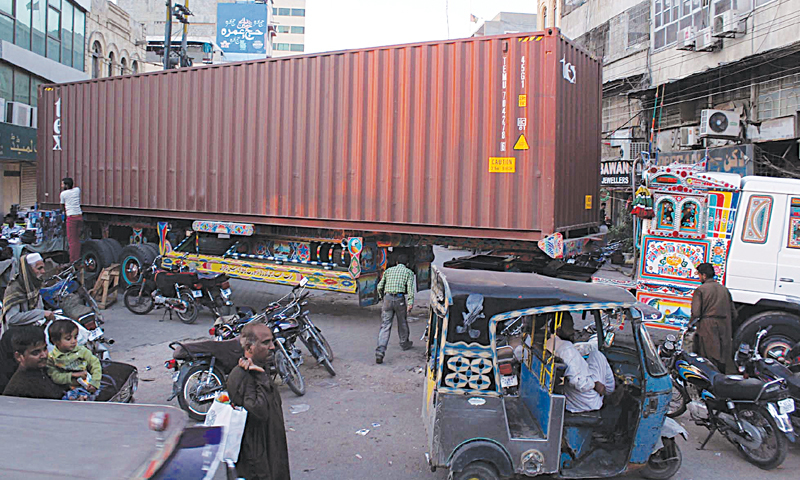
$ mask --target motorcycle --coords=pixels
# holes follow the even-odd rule
[[[302,353],[296,344],[296,339],[300,340],[311,354],[328,372],[332,376],[337,375],[333,366],[334,355],[331,346],[318,327],[311,321],[308,311],[303,309],[307,304],[306,298],[308,294],[305,290],[308,280],[304,278],[289,293],[280,299],[269,304],[262,313],[249,317],[235,316],[219,318],[210,332],[219,340],[223,340],[237,337],[245,325],[253,321],[262,321],[270,325],[276,338],[281,345],[277,347],[285,353],[287,358],[291,359],[294,367],[286,365],[289,372],[303,363]],[[289,382],[289,387],[299,395],[303,395],[299,391],[304,389],[300,385],[292,386],[293,382]],[[281,304],[290,297],[292,299],[285,305]]]
[[[753,378],[747,379],[738,375],[724,375],[709,361],[695,354],[683,351],[683,340],[688,329],[682,329],[679,340],[670,334],[658,350],[664,364],[669,369],[675,394],[669,408],[671,416],[676,416],[676,408],[684,410],[688,407],[692,420],[698,425],[709,429],[709,434],[700,447],[702,451],[717,430],[736,447],[746,460],[764,470],[774,469],[784,461],[788,450],[787,436],[793,436],[793,427],[787,415],[794,411],[794,402],[788,395],[784,380],[780,379],[767,382]]]
[[[196,274],[179,271],[164,270],[159,268],[161,256],[158,256],[147,268],[142,271],[142,279],[140,283],[131,285],[125,290],[123,298],[126,306],[133,314],[143,315],[148,313],[157,307],[166,309],[169,313],[171,319],[173,310],[182,322],[188,324],[194,323],[197,319],[198,311],[192,288],[199,281]]]
[[[217,318],[230,315],[234,309],[232,298],[232,293],[229,278],[226,274],[211,275],[197,274],[197,280],[192,286],[192,294],[196,303],[201,306],[209,309],[213,314]]]
[[[800,373],[793,372],[785,365],[773,358],[763,358],[760,353],[761,340],[773,327],[769,326],[757,332],[755,345],[752,349],[748,344],[741,344],[735,355],[735,363],[740,373],[766,381],[771,381],[782,379],[786,382],[791,397],[796,407],[800,402]],[[795,430],[800,429],[800,410],[796,410],[790,414],[790,419]]]

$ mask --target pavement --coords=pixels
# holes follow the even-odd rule
[[[380,322],[379,306],[359,308],[355,296],[312,290],[308,307],[314,320],[334,348],[336,376],[332,377],[307,355],[301,369],[307,385],[306,395],[298,397],[285,386],[278,387],[282,397],[293,479],[397,480],[418,479],[444,480],[448,477],[445,471],[430,472],[424,458],[428,443],[422,421],[424,350],[420,339],[426,327],[428,292],[419,292],[409,320],[413,349],[401,352],[395,328],[384,364],[375,365],[374,350]],[[208,311],[201,311],[196,324],[186,326],[175,317],[172,321],[157,310],[145,316],[132,315],[123,305],[121,299],[105,312],[107,335],[115,339],[112,352],[113,359],[134,364],[139,368],[140,380],[135,402],[178,405],[176,401],[165,402],[171,391],[171,373],[162,365],[172,356],[167,343],[176,340],[207,339],[214,319]],[[704,451],[696,450],[706,433],[705,429],[692,425],[687,414],[678,420],[689,430],[690,440],[679,442],[683,456],[683,465],[674,480],[712,480],[725,479],[772,480],[797,478],[800,470],[800,447],[792,446],[785,462],[778,469],[767,472],[747,463],[723,437],[716,435]],[[236,304],[260,308],[288,292],[288,287],[233,280],[232,287]],[[436,248],[437,263],[464,253]],[[621,478],[641,478],[634,473]],[[363,435],[355,432],[369,430]]]

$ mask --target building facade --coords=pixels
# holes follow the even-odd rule
[[[274,0],[273,14],[276,25],[276,36],[274,40],[273,51],[273,56],[278,57],[301,54],[305,51],[305,8],[306,0]]]
[[[505,12],[499,12],[493,19],[485,21],[481,24],[473,35],[473,37],[523,32],[530,32],[538,30],[537,15],[533,14]]]
[[[93,78],[99,78],[111,76],[134,74],[144,71],[143,66],[146,55],[146,42],[143,25],[130,16],[128,12],[117,5],[106,0],[92,0],[92,9],[87,18],[87,39],[84,64],[86,73]]]
[[[87,18],[92,8],[91,0],[0,0],[0,172],[0,211],[4,216],[14,204],[27,209],[36,203],[36,129],[38,122],[38,87],[43,84],[76,81],[86,79],[86,38]]]
[[[729,172],[800,178],[800,161],[798,155],[800,91],[800,0],[561,0],[561,30],[603,61],[603,160],[635,160],[644,150],[652,163],[692,162],[719,157],[718,168]]]

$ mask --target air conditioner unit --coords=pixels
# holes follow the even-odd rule
[[[681,127],[680,132],[680,146],[685,147],[697,146],[700,142],[699,132],[699,128],[695,126],[690,127]]]
[[[699,138],[738,138],[740,134],[741,126],[739,114],[733,111],[713,110],[702,110],[701,115],[701,123],[699,129]]]
[[[695,40],[695,50],[705,52],[712,51],[716,50],[721,47],[721,41],[713,36],[709,27],[700,31],[697,36]]]
[[[6,101],[4,98],[0,98],[0,122],[7,122],[7,118]]]
[[[686,50],[691,51],[695,49],[697,32],[696,28],[694,26],[690,26],[685,28],[680,32],[678,50]]]
[[[31,123],[31,113],[32,109],[29,105],[17,102],[8,102],[11,116],[11,123],[21,126],[30,127]]]
[[[742,21],[738,11],[736,10],[728,10],[714,17],[712,24],[712,35],[715,37],[733,37],[737,34],[741,34],[745,33],[746,27],[746,20]]]

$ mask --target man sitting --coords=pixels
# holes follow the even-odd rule
[[[598,410],[603,406],[603,396],[613,393],[615,386],[614,374],[604,355],[598,349],[591,349],[586,361],[573,343],[575,332],[573,319],[569,313],[565,313],[558,334],[551,337],[548,341],[547,349],[554,353],[567,367],[565,375],[567,381],[564,390],[566,398],[566,410],[575,413]],[[552,334],[553,327],[552,322],[549,328]]]
[[[41,328],[29,325],[17,327],[12,330],[12,344],[14,352],[14,358],[19,365],[16,371],[9,381],[3,393],[8,396],[49,399],[62,399],[65,389],[54,383],[47,374],[46,369],[48,354],[44,332]]]

